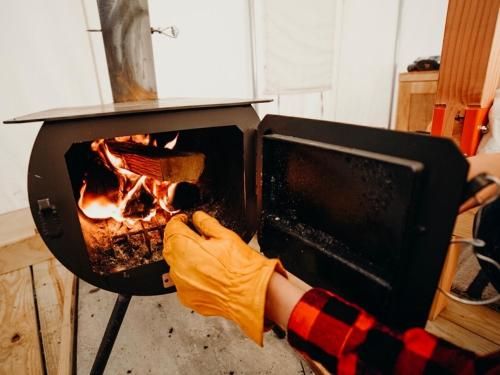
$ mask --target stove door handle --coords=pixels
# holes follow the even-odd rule
[[[37,201],[38,205],[38,215],[40,226],[41,233],[44,237],[55,238],[62,236],[62,227],[58,212],[56,206],[51,203],[49,198],[44,198]]]

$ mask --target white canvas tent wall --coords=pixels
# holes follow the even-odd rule
[[[447,0],[332,0],[335,4],[335,51],[331,90],[320,93],[281,95],[273,104],[258,106],[259,114],[278,113],[384,127],[389,127],[395,63],[398,71],[403,71],[416,56],[440,53]],[[100,28],[95,0],[54,0],[49,2],[5,0],[1,14],[0,59],[0,120],[53,107],[86,105],[112,101],[102,41],[98,33],[87,33],[86,28]],[[173,1],[149,0],[152,26],[178,25],[180,36],[176,41],[154,35],[153,44],[159,97],[180,96],[205,97],[241,97],[262,96],[263,76],[259,62],[259,25],[259,10],[264,0],[215,0],[208,2],[197,0]],[[0,214],[27,206],[26,177],[30,150],[39,125],[27,124],[14,126],[0,125]],[[251,31],[251,5],[255,5],[255,36]],[[252,40],[255,40],[256,76],[252,69]],[[399,29],[397,15],[401,15]]]

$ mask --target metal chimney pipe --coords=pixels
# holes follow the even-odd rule
[[[147,0],[97,0],[103,38],[109,74],[114,102],[125,102],[157,99],[157,93],[151,35],[151,31],[148,6]]]

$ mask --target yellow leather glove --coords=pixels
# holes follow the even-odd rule
[[[199,210],[193,216],[193,223],[199,234],[186,225],[188,218],[183,214],[177,215],[170,219],[165,230],[163,255],[170,267],[170,275],[177,289],[178,296],[182,304],[206,316],[221,316],[236,322],[247,336],[262,346],[264,325],[264,312],[267,288],[272,274],[275,270],[286,277],[286,273],[279,260],[267,258],[251,248],[234,232],[224,227],[214,218]]]

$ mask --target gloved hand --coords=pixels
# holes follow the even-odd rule
[[[236,322],[247,336],[262,346],[264,323],[264,312],[267,287],[273,272],[277,271],[286,277],[286,273],[279,260],[267,258],[251,248],[234,232],[224,227],[214,218],[199,210],[193,216],[193,223],[200,235],[186,225],[188,218],[183,214],[177,215],[170,219],[165,230],[163,255],[170,267],[170,276],[175,284],[180,301],[186,306],[205,316],[221,316]]]

